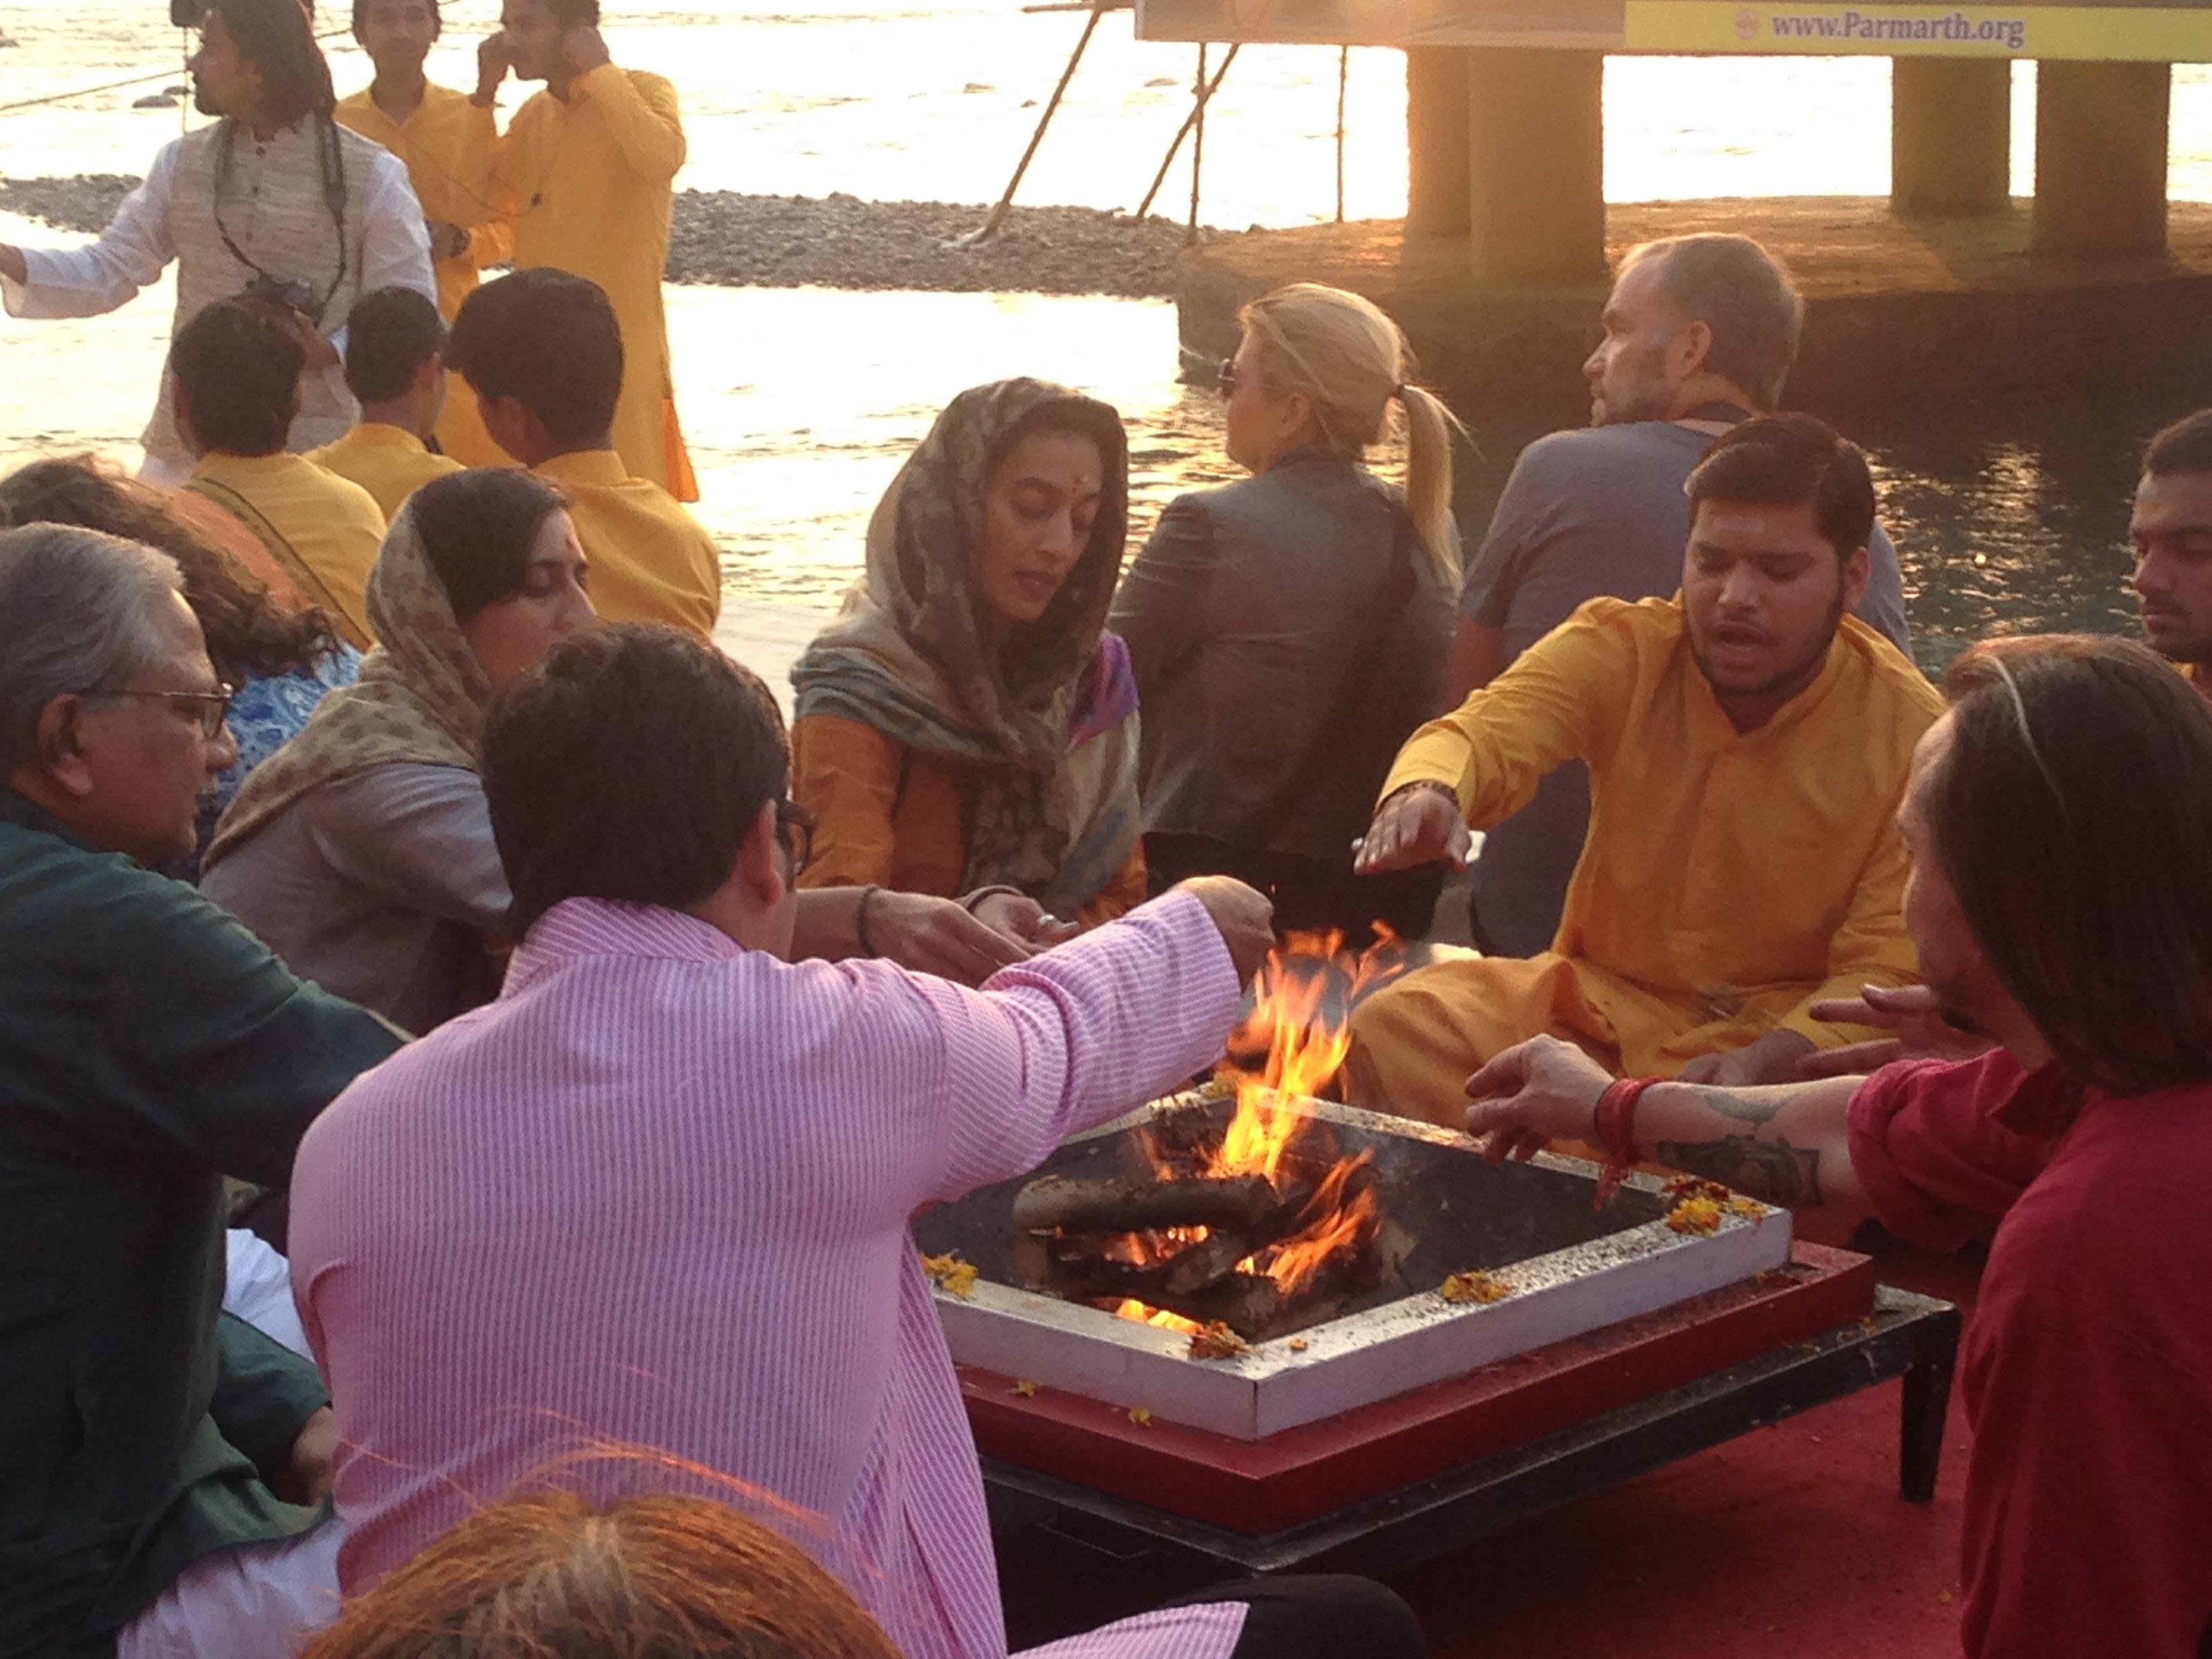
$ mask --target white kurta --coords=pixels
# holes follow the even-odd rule
[[[214,122],[164,146],[145,181],[128,196],[96,242],[74,249],[23,249],[28,282],[19,284],[0,277],[0,298],[9,315],[29,319],[87,317],[116,309],[155,280],[173,258],[179,266],[173,333],[209,302],[243,291],[257,273],[226,245],[222,234],[264,271],[309,283],[318,301],[330,294],[318,327],[343,350],[344,322],[359,295],[388,285],[408,287],[437,298],[423,217],[403,163],[380,145],[338,128],[346,189],[343,225],[344,272],[340,281],[340,234],[325,199],[320,143],[313,120],[305,118],[262,143],[239,128],[217,204],[221,136],[232,123]],[[337,364],[303,378],[301,407],[288,446],[301,452],[332,441],[350,427],[358,412]],[[156,404],[143,438],[150,471],[183,475],[191,466],[169,409],[165,365]]]

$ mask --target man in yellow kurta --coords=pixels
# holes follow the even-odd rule
[[[474,393],[488,428],[510,456],[559,486],[590,566],[593,607],[603,619],[670,623],[710,639],[720,609],[720,566],[716,548],[705,528],[657,483],[631,476],[610,442],[609,425],[623,382],[623,341],[606,295],[592,283],[564,272],[537,267],[512,272],[483,285],[464,307],[448,343],[447,359]]]
[[[518,269],[545,265],[589,278],[605,291],[621,323],[627,368],[611,435],[629,476],[647,480],[684,501],[699,499],[697,485],[678,422],[662,297],[662,279],[670,240],[673,179],[687,155],[675,88],[663,77],[614,65],[599,32],[598,0],[504,0],[501,30],[480,48],[481,76],[474,100],[488,108],[507,71],[548,84],[518,109],[499,148],[496,169],[501,206],[514,224],[514,262]]]
[[[1466,854],[1469,829],[1496,823],[1526,802],[1544,775],[1572,757],[1588,762],[1594,787],[1590,825],[1552,951],[1530,958],[1455,958],[1418,971],[1370,998],[1355,1017],[1348,1078],[1358,1104],[1457,1127],[1468,1076],[1498,1050],[1542,1031],[1577,1042],[1622,1076],[1674,1075],[1735,1085],[1788,1079],[1808,1054],[1866,1035],[1814,1018],[1814,1002],[1912,980],[1917,962],[1900,917],[1907,858],[1893,822],[1916,741],[1942,710],[1938,694],[1890,642],[1846,613],[1865,589],[1875,497],[1863,457],[1808,416],[1780,416],[1745,422],[1718,442],[1687,483],[1693,516],[1680,593],[1672,600],[1591,600],[1456,711],[1417,732],[1401,753],[1360,854],[1360,868],[1391,869]]]
[[[428,82],[423,62],[442,29],[438,0],[354,0],[351,30],[376,67],[371,86],[337,102],[334,113],[337,122],[390,149],[404,163],[426,219],[441,314],[449,324],[477,283],[480,270],[506,262],[513,252],[513,231],[495,206],[493,161],[498,138],[493,109],[459,91]],[[501,465],[506,459],[483,428],[471,398],[452,399],[435,432],[441,451],[465,466]]]
[[[347,384],[361,406],[360,420],[337,441],[308,453],[307,460],[368,490],[388,523],[396,518],[407,496],[434,478],[462,469],[456,459],[432,452],[426,443],[448,403],[448,376],[442,361],[447,331],[434,303],[410,289],[378,289],[358,302],[348,317],[344,370]]]
[[[299,593],[327,613],[346,641],[364,651],[374,641],[367,615],[364,588],[386,532],[386,518],[367,490],[283,448],[298,405],[304,348],[289,313],[273,302],[240,295],[206,306],[175,336],[170,356],[170,392],[180,435],[197,463],[183,489],[221,507],[254,535]]]

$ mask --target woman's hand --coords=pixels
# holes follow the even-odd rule
[[[1954,1060],[1977,1058],[1995,1046],[1989,1039],[1961,1030],[1944,1018],[1935,992],[1924,985],[1889,988],[1869,985],[1856,999],[1825,1000],[1811,1005],[1811,1017],[1825,1022],[1871,1026],[1893,1032],[1894,1036],[1814,1053],[1799,1062],[1796,1073],[1802,1079],[1863,1075],[1903,1058],[1933,1058]]]
[[[1063,920],[1045,912],[1036,900],[1015,891],[989,892],[969,904],[971,913],[988,927],[1011,939],[1037,950],[1044,950],[1078,936],[1083,930],[1079,923]]]
[[[1465,1113],[1466,1132],[1476,1139],[1488,1138],[1485,1153],[1493,1163],[1512,1156],[1525,1161],[1555,1139],[1595,1140],[1594,1119],[1599,1098],[1615,1079],[1606,1068],[1574,1045],[1549,1036],[1538,1036],[1500,1053],[1468,1079],[1466,1091],[1474,1102]]]
[[[1471,834],[1452,792],[1441,783],[1419,782],[1398,789],[1382,803],[1365,836],[1355,846],[1355,872],[1363,874],[1412,868],[1443,860],[1464,868],[1472,843]]]

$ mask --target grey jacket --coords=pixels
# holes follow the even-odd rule
[[[1141,701],[1140,790],[1147,832],[1200,835],[1285,854],[1336,860],[1366,827],[1381,784],[1403,739],[1434,713],[1444,689],[1453,605],[1421,545],[1397,490],[1358,465],[1314,447],[1291,452],[1261,475],[1173,501],[1121,583],[1109,624],[1127,641]],[[1306,773],[1314,778],[1279,814],[1269,810]],[[1398,607],[1374,650],[1379,612],[1395,599]],[[1340,726],[1332,713],[1347,697],[1357,706]]]

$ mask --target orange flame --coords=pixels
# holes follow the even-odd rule
[[[1200,1323],[1164,1310],[1155,1309],[1142,1302],[1133,1298],[1125,1298],[1115,1309],[1115,1316],[1187,1334],[1195,1334],[1202,1328]]]

